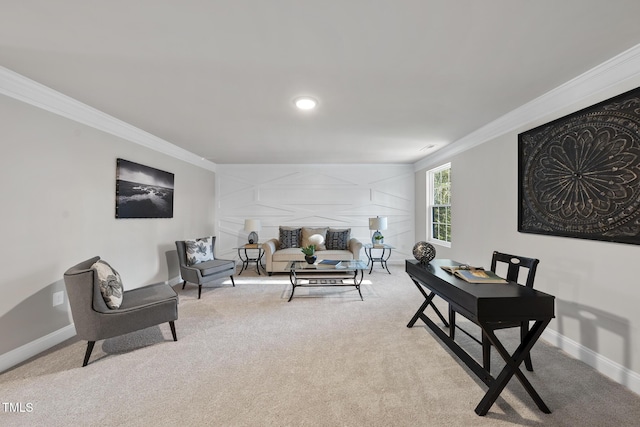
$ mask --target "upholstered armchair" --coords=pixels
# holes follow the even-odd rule
[[[182,290],[184,289],[187,282],[198,285],[198,299],[200,299],[203,284],[206,284],[223,277],[230,277],[232,285],[235,286],[233,274],[236,270],[235,260],[218,259],[214,257],[214,252],[216,237],[212,236],[193,240],[175,241],[179,260],[180,271],[183,282]],[[203,255],[203,258],[197,260],[197,256],[188,253],[195,243],[200,244],[201,251],[198,253]]]
[[[96,341],[114,337],[163,323],[168,321],[174,341],[178,341],[174,322],[178,317],[178,297],[173,288],[164,283],[159,283],[128,290],[123,292],[120,306],[116,308],[109,308],[103,297],[96,271],[92,266],[101,258],[97,256],[80,263],[68,269],[64,274],[64,279],[77,335],[80,339],[88,341],[83,367],[87,365]]]

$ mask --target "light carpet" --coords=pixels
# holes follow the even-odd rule
[[[263,276],[250,271],[236,277],[236,288],[225,282],[203,289],[201,301],[197,299],[197,286],[175,287],[180,296],[177,343],[173,341],[167,324],[97,343],[89,365],[81,368],[86,343],[73,338],[0,375],[0,400],[32,406],[31,412],[7,412],[0,406],[0,425],[5,426],[435,426],[636,426],[640,425],[640,397],[554,347],[540,341],[532,351],[534,373],[524,372],[553,412],[547,415],[541,412],[514,377],[485,417],[479,417],[473,411],[487,390],[420,321],[412,329],[405,326],[424,299],[399,265],[392,265],[390,275],[378,268],[371,274],[365,273],[362,302],[354,288],[310,288],[297,290],[292,302],[286,302],[292,290],[286,275]],[[457,340],[478,360],[481,354],[480,346],[459,332]],[[504,331],[503,337],[511,348],[517,344],[518,331]],[[492,362],[494,376],[502,368],[494,349]]]

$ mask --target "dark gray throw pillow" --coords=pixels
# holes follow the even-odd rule
[[[292,248],[296,248],[300,247],[301,237],[301,228],[285,227],[280,227],[280,236],[279,234],[280,249]]]
[[[325,243],[327,250],[348,250],[348,243],[350,239],[350,233],[351,229],[334,229],[330,228],[327,232],[326,243]]]

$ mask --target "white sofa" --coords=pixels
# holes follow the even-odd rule
[[[314,232],[324,229],[321,227],[298,227],[301,231],[301,237],[296,247],[281,247],[285,244],[279,239],[270,239],[262,244],[264,252],[263,258],[267,273],[270,275],[275,272],[287,272],[286,267],[290,261],[304,261],[305,257],[300,248],[307,245],[306,238],[311,234],[319,234]],[[346,249],[325,249],[324,245],[316,249],[315,254],[319,260],[326,259],[343,261],[348,260],[360,259],[360,253],[363,245],[357,238],[349,238],[346,243]],[[340,229],[340,230],[324,227],[327,232],[336,231],[341,231],[346,229]],[[297,227],[281,227],[281,234],[283,228],[291,230]],[[331,248],[330,242],[325,243]]]

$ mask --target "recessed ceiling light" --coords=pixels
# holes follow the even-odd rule
[[[299,97],[294,100],[296,107],[302,110],[310,110],[315,108],[317,104],[317,102],[314,98],[308,97]]]

